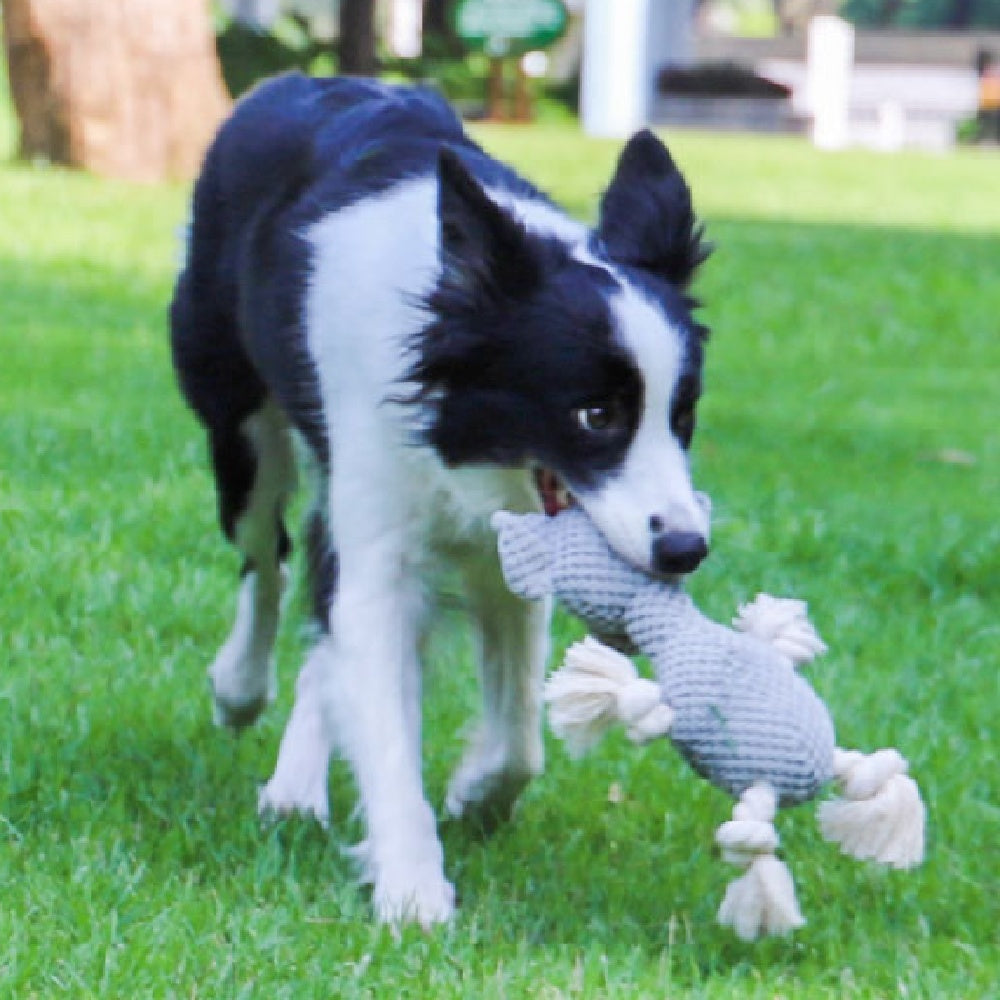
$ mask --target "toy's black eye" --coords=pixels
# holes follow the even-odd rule
[[[614,400],[574,410],[574,418],[580,428],[588,433],[608,433],[623,429],[626,423],[626,416],[624,407]]]

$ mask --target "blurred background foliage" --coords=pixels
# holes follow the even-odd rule
[[[724,0],[694,0],[694,13],[699,22],[715,31],[757,36],[801,32],[816,14],[836,13],[865,28],[962,30],[1000,28],[1000,0]],[[257,80],[277,72],[295,69],[314,74],[329,74],[341,69],[341,40],[336,33],[341,0],[282,0],[278,17],[267,27],[250,27],[224,12],[221,3],[214,4],[217,46],[227,87],[233,96],[239,96]],[[485,104],[489,61],[484,55],[467,51],[450,27],[450,13],[457,0],[424,0],[421,55],[406,59],[391,54],[376,30],[376,58],[382,78],[428,83],[438,88],[472,118]],[[579,102],[579,57],[572,55],[562,60],[564,71],[532,82],[538,117],[544,120],[577,113]],[[578,12],[583,3],[569,5]],[[308,9],[321,14],[302,13]]]

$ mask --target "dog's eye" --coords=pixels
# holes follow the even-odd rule
[[[605,433],[620,430],[625,424],[625,417],[624,408],[617,402],[608,402],[581,408],[574,412],[575,419],[580,428],[591,433]]]

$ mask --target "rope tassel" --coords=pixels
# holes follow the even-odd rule
[[[629,658],[589,636],[568,649],[563,667],[551,676],[545,686],[545,700],[549,707],[549,721],[554,734],[566,743],[568,751],[575,756],[580,756],[595,745],[610,728],[619,723],[626,724],[628,738],[639,744],[666,735],[673,720],[673,710],[663,702],[659,685],[638,675],[632,662]]]
[[[827,647],[809,619],[807,602],[795,599],[778,598],[760,592],[751,603],[740,605],[732,623],[734,630],[754,636],[770,644],[796,667],[801,667],[828,651]]]
[[[784,934],[805,924],[796,897],[793,879],[788,868],[774,853],[780,841],[773,824],[777,801],[774,790],[767,784],[759,783],[747,788],[734,808],[732,820],[722,824],[715,835],[725,861],[745,868],[746,872],[728,886],[717,916],[721,925],[731,927],[742,940],[751,941],[763,934]]]
[[[883,749],[869,755],[837,748],[834,754],[834,773],[844,797],[821,803],[818,810],[818,820],[824,839],[840,844],[842,852],[859,859],[869,859],[898,868],[912,868],[924,859],[925,808],[916,782],[906,774],[907,762],[895,749]]]

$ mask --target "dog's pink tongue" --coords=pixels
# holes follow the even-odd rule
[[[542,500],[544,512],[548,516],[553,517],[567,507],[559,480],[554,473],[546,469],[538,469],[536,473],[536,481],[538,490]]]

